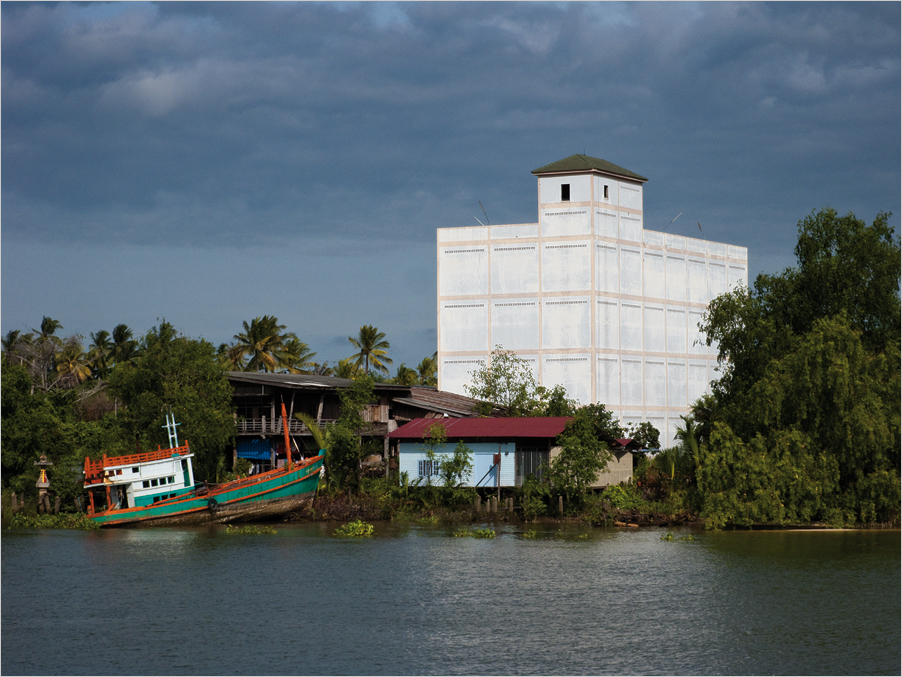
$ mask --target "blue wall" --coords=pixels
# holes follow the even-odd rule
[[[481,442],[465,444],[473,452],[471,459],[474,465],[474,473],[465,479],[464,486],[474,486],[474,482],[479,482],[479,487],[496,487],[499,468],[495,468],[486,476],[492,464],[494,454],[501,453],[500,476],[502,488],[515,486],[515,442],[489,443]],[[400,442],[399,447],[399,473],[407,472],[411,483],[419,478],[419,461],[426,460],[426,446],[421,442]],[[452,455],[457,445],[457,441],[435,446],[436,456]],[[441,479],[434,475],[431,479],[433,484],[441,484]],[[422,481],[426,481],[425,476]]]

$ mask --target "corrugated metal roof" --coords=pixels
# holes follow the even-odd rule
[[[353,385],[353,380],[344,378],[320,375],[231,371],[226,373],[229,381],[235,383],[246,383],[275,386],[297,389],[335,389],[348,388]],[[410,386],[376,382],[373,387],[377,393],[388,394],[395,392],[406,395],[410,390]]]
[[[571,172],[585,172],[594,170],[640,181],[647,182],[647,178],[602,159],[581,154],[577,154],[531,171],[535,175],[548,173]]]
[[[440,391],[432,387],[412,386],[408,397],[397,397],[392,400],[422,409],[462,417],[471,417],[477,415],[476,407],[480,404],[479,400],[455,393]],[[494,413],[504,413],[504,408],[496,407]]]
[[[389,434],[390,439],[423,439],[430,426],[439,423],[443,425],[448,439],[471,438],[492,438],[496,439],[527,438],[554,438],[560,434],[572,417],[513,417],[505,418],[493,417],[491,418],[421,418],[413,420]]]

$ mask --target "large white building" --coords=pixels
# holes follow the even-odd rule
[[[626,425],[648,420],[662,432],[662,444],[668,444],[690,403],[706,392],[716,378],[716,349],[706,347],[697,326],[709,301],[740,282],[747,283],[747,248],[643,229],[643,188],[648,179],[601,159],[575,155],[532,171],[538,178],[538,223],[437,229],[437,308],[439,389],[463,394],[471,373],[485,363],[495,345],[514,351],[531,365],[539,383],[549,387],[560,384],[580,403],[602,402]]]

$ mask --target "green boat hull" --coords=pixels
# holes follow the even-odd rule
[[[285,469],[277,470],[220,485],[208,491],[193,490],[179,497],[142,507],[106,511],[88,516],[103,527],[124,526],[164,526],[238,522],[269,519],[304,508],[312,502],[323,463],[324,457],[320,456],[289,471]]]

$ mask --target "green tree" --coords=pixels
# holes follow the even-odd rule
[[[232,391],[225,374],[218,362],[213,345],[203,340],[195,340],[177,334],[171,324],[164,322],[146,334],[142,341],[141,354],[130,363],[119,365],[110,373],[108,388],[124,405],[117,418],[126,439],[136,440],[144,451],[169,442],[164,428],[166,416],[171,410],[179,424],[180,441],[188,441],[195,456],[196,473],[201,480],[215,478],[225,447],[234,440],[235,428],[231,406]]]
[[[648,421],[639,423],[634,426],[630,426],[626,433],[627,437],[634,440],[644,449],[656,449],[660,448],[660,432]]]
[[[506,350],[499,345],[492,351],[488,363],[474,371],[470,372],[471,382],[463,387],[471,398],[482,400],[483,404],[479,409],[481,414],[490,415],[493,404],[506,408],[508,416],[531,416],[540,411],[542,406],[542,393],[529,363],[512,351]]]
[[[599,436],[599,424],[598,409],[585,407],[577,410],[575,418],[566,425],[564,430],[557,438],[556,443],[560,448],[558,455],[551,460],[548,476],[553,488],[567,495],[569,499],[583,500],[589,487],[593,485],[599,473],[604,471],[613,457],[607,445]]]
[[[899,515],[900,424],[898,402],[900,387],[900,248],[884,213],[869,227],[850,214],[842,218],[828,208],[799,222],[798,265],[777,276],[759,275],[753,289],[739,289],[713,300],[701,325],[710,345],[717,343],[724,376],[714,385],[712,396],[694,404],[692,413],[700,422],[697,437],[700,443],[697,476],[704,514],[712,524],[827,520],[835,522],[896,520]]]
[[[362,365],[365,372],[369,373],[371,364],[377,371],[387,374],[388,370],[387,365],[392,364],[392,360],[387,356],[387,351],[390,347],[389,342],[385,339],[386,335],[375,327],[369,325],[365,325],[360,328],[358,338],[349,337],[349,341],[358,352],[350,357],[358,367]]]
[[[360,462],[367,453],[381,451],[381,445],[377,447],[364,437],[365,428],[364,412],[367,406],[376,400],[373,379],[370,375],[364,374],[357,377],[350,387],[341,390],[339,394],[341,406],[340,415],[336,422],[328,426],[326,432],[326,456],[325,460],[327,480],[334,489],[347,489],[353,491],[359,487],[360,471]]]

